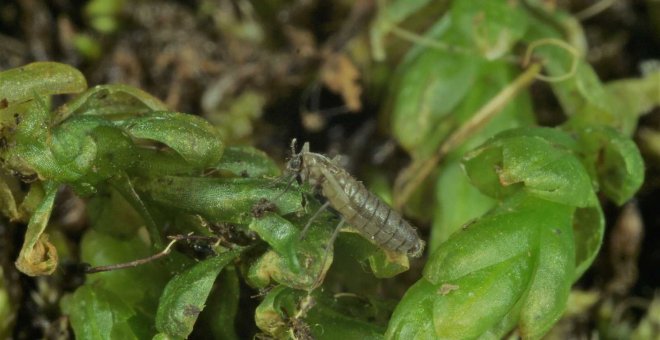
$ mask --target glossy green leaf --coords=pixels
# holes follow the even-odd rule
[[[156,328],[160,331],[175,337],[185,338],[190,334],[199,314],[203,310],[206,300],[217,277],[222,269],[240,254],[241,250],[233,250],[205,260],[195,265],[189,269],[175,276],[166,286],[160,299],[156,317]]]
[[[226,148],[219,163],[213,167],[222,173],[226,172],[234,176],[251,177],[272,177],[279,176],[281,171],[278,165],[262,151],[248,146],[231,146]]]
[[[113,84],[109,85],[98,85],[88,90],[81,94],[73,100],[58,108],[54,120],[57,124],[72,115],[85,115],[104,116],[110,118],[116,118],[125,117],[131,115],[142,114],[153,111],[167,111],[166,105],[156,98],[140,89],[121,84]]]
[[[54,129],[51,140],[48,145],[52,154],[60,168],[65,168],[77,174],[77,178],[66,178],[62,172],[52,176],[63,181],[83,181],[94,184],[118,174],[135,163],[135,157],[134,146],[129,136],[109,123],[95,117],[80,117],[73,117]]]
[[[435,296],[432,313],[436,336],[440,338],[476,338],[487,332],[491,327],[499,322],[513,307],[518,299],[523,295],[530,278],[530,268],[532,259],[525,254],[520,254],[511,258],[466,275],[449,283],[442,284],[433,292]]]
[[[254,231],[278,253],[286,259],[291,267],[300,270],[300,264],[294,247],[300,237],[300,231],[294,224],[276,214],[268,213],[266,215],[253,219],[249,226],[250,230]]]
[[[572,219],[574,208],[535,197],[524,193],[512,197],[477,221],[454,234],[432,254],[424,270],[424,276],[406,295],[393,314],[387,335],[390,339],[403,337],[421,339],[430,338],[426,330],[432,330],[434,337],[445,338],[491,336],[501,337],[518,324],[523,334],[535,338],[544,333],[562,313],[574,275],[575,249],[572,231]]]
[[[425,279],[421,279],[409,288],[392,315],[385,337],[387,339],[397,339],[428,340],[437,339],[433,322],[433,309],[434,301],[438,295],[438,287]]]
[[[166,145],[174,150],[189,163],[202,167],[207,167],[217,163],[220,159],[224,148],[220,136],[214,127],[200,117],[176,112],[157,111],[127,117],[123,119],[114,121],[116,125],[122,128],[133,138],[155,141]]]
[[[537,196],[553,201],[580,207],[594,206],[597,202],[590,177],[582,164],[568,148],[561,144],[567,138],[566,134],[558,130],[537,128],[511,130],[493,139],[482,146],[466,155],[464,162],[466,170],[475,185],[483,192],[490,196],[498,198],[504,198],[520,190],[524,190]]]
[[[48,139],[50,134],[46,124],[49,118],[49,112],[48,107],[41,97],[34,100],[26,111],[22,116],[20,128],[8,139],[16,144],[10,148],[6,148],[1,150],[6,166],[18,172],[26,178],[36,175],[43,179],[53,179],[61,176],[65,178],[76,178],[77,173],[66,168],[61,167],[56,161],[54,156],[48,149]]]
[[[301,210],[301,194],[294,188],[287,189],[286,183],[277,183],[273,180],[250,178],[210,178],[167,176],[149,182],[139,183],[139,190],[147,193],[151,200],[161,205],[200,215],[213,222],[228,222],[246,224],[252,220],[252,208],[264,205],[263,199],[272,200],[279,214],[284,215]]]
[[[13,68],[0,73],[0,100],[5,100],[11,105],[20,102],[31,100],[35,95],[44,96],[60,94],[78,93],[83,91],[88,87],[85,79],[81,72],[75,68],[65,64],[53,62],[35,62],[21,67]]]

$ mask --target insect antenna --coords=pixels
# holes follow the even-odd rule
[[[301,157],[301,153],[296,153],[296,145],[297,141],[296,138],[293,138],[290,145],[291,151],[291,157],[287,164],[286,168],[283,175],[269,186],[273,187],[279,184],[284,180],[287,179],[287,184],[285,188],[279,195],[275,197],[272,201],[276,201],[280,198],[292,187],[293,183],[299,175],[300,171],[299,166],[295,166],[291,165],[292,163],[299,164],[300,161],[294,161]]]

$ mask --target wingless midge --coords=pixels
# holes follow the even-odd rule
[[[295,138],[291,145],[293,155],[287,165],[287,170],[297,175],[300,180],[320,189],[320,194],[328,200],[319,211],[314,214],[303,231],[303,234],[320,211],[328,206],[336,210],[342,217],[342,222],[346,222],[353,226],[360,234],[378,246],[389,251],[404,253],[412,257],[420,257],[425,247],[425,242],[420,238],[415,228],[409,223],[397,212],[368,190],[363,184],[352,177],[349,173],[327,157],[323,155],[309,151],[309,143],[305,143],[299,153],[295,153]]]

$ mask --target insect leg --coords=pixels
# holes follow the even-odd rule
[[[335,229],[325,248],[324,255],[321,265],[320,271],[313,285],[312,286],[312,290],[318,287],[322,281],[324,277],[323,272],[329,254],[337,237],[339,232],[344,225],[346,221],[343,217]]]
[[[291,175],[284,190],[271,201],[275,201],[282,197],[292,186],[292,185],[296,178],[296,175],[295,174]],[[282,178],[287,178],[284,176],[281,177],[276,181],[272,184],[273,187],[280,183]]]
[[[310,218],[304,227],[300,235],[299,239],[302,240],[305,238],[309,228],[314,220],[326,209],[330,206],[330,202],[326,201]]]

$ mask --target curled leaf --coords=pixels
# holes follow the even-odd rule
[[[499,135],[467,155],[464,161],[466,172],[473,182],[483,193],[496,198],[503,198],[522,190],[552,201],[581,207],[594,206],[597,202],[591,180],[585,168],[569,147],[565,146],[572,140],[561,130],[540,128],[526,129],[521,128],[508,131]]]
[[[104,116],[108,118],[114,118],[131,115],[146,113],[152,111],[163,111],[167,110],[166,105],[159,100],[144,91],[137,88],[121,84],[111,84],[107,85],[99,85],[89,89],[71,101],[62,106],[56,111],[54,121],[57,123],[62,121],[73,115],[85,115]]]
[[[636,145],[630,138],[626,137],[613,128],[600,125],[592,125],[588,127],[577,129],[578,141],[581,149],[580,153],[586,166],[602,192],[617,204],[621,205],[631,198],[634,193],[640,188],[644,179],[644,162]]]
[[[26,275],[33,276],[49,275],[53,273],[57,267],[58,261],[57,249],[48,241],[48,234],[42,234],[33,246],[24,248],[19,255],[19,257],[15,263],[17,268]]]
[[[319,284],[332,263],[333,259],[333,247],[329,248],[326,254],[326,245],[330,242],[331,232],[327,225],[318,220],[313,223],[304,239],[300,238],[303,221],[298,221],[297,225],[273,213],[269,213],[260,218],[255,218],[250,224],[249,228],[254,231],[271,246],[272,250],[268,251],[251,266],[248,274],[253,284],[259,287],[263,287],[269,283],[271,279],[287,286],[299,289],[313,289]]]
[[[77,93],[87,89],[87,84],[85,79],[81,72],[75,68],[65,64],[54,62],[34,62],[34,63],[0,72],[0,100],[6,100],[9,105],[30,100],[34,97],[35,93],[44,96],[59,94]]]
[[[212,166],[220,160],[224,146],[216,129],[209,123],[200,117],[176,112],[159,111],[145,113],[141,115],[133,115],[113,122],[118,126],[122,128],[133,138],[155,141],[166,145],[175,151],[184,159],[191,164],[201,167]]]
[[[43,199],[34,212],[28,224],[25,239],[16,262],[16,267],[22,272],[30,276],[50,275],[56,269],[58,262],[57,252],[54,246],[48,242],[48,238],[44,231],[48,223],[54,203],[58,185],[53,183],[45,183],[45,189],[46,193]]]

